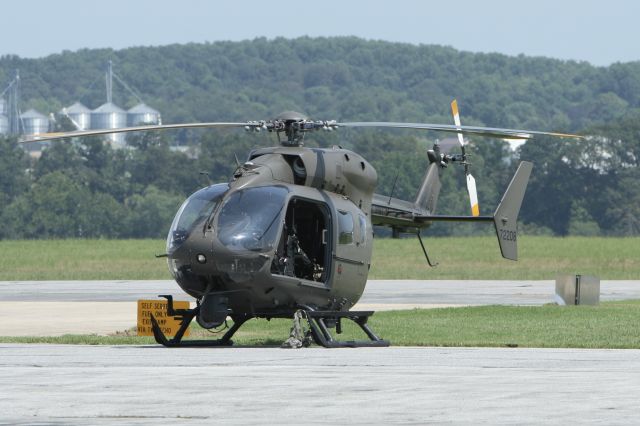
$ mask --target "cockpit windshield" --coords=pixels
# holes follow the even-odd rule
[[[230,195],[221,208],[218,219],[217,230],[219,240],[229,249],[235,251],[252,251],[263,252],[271,250],[274,246],[280,226],[283,209],[288,191],[285,187],[271,186],[255,187],[241,190]]]
[[[167,252],[175,248],[184,242],[192,232],[195,226],[210,217],[216,206],[220,201],[223,195],[229,188],[228,184],[224,183],[214,185],[201,189],[189,197],[182,205],[176,215],[171,226],[167,240]]]

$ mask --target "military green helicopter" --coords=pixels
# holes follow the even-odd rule
[[[180,207],[168,233],[166,252],[169,270],[180,287],[197,301],[195,309],[174,309],[171,296],[159,296],[168,299],[168,314],[181,320],[181,327],[173,338],[168,339],[152,317],[155,340],[166,347],[232,345],[231,337],[248,320],[254,318],[301,318],[307,321],[310,335],[317,344],[327,347],[356,346],[388,346],[389,342],[380,338],[366,324],[373,311],[350,311],[364,292],[371,261],[374,225],[390,226],[397,231],[416,233],[427,261],[433,266],[420,236],[421,231],[437,221],[474,221],[494,224],[503,258],[517,260],[517,218],[532,167],[531,163],[521,162],[501,201],[492,215],[480,216],[474,177],[470,173],[462,135],[466,134],[511,139],[528,139],[538,135],[580,137],[566,134],[494,128],[461,126],[456,101],[452,103],[454,125],[415,123],[313,121],[298,112],[286,112],[269,121],[197,123],[141,126],[127,128],[35,135],[25,142],[115,133],[203,127],[208,128],[243,128],[249,131],[265,131],[277,134],[280,146],[252,150],[244,163],[239,164],[229,182],[210,185],[192,194]],[[428,164],[415,200],[402,200],[374,193],[378,176],[374,167],[358,154],[337,146],[323,149],[304,147],[304,135],[319,130],[329,131],[347,127],[356,128],[370,127],[427,130],[457,133],[461,149],[459,154],[445,153],[436,142],[426,153]],[[440,174],[451,162],[464,165],[472,213],[468,216],[435,215],[440,186]],[[181,340],[193,318],[205,329],[215,329],[225,325],[228,317],[232,318],[232,325],[219,340]],[[368,337],[357,342],[336,340],[330,330],[341,333],[344,319],[354,321]]]

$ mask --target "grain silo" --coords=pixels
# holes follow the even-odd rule
[[[143,103],[140,103],[127,111],[127,122],[128,126],[135,126],[149,124],[161,124],[160,113],[156,110],[150,107]]]
[[[30,109],[24,113],[20,115],[20,120],[24,135],[33,135],[43,133],[48,133],[50,124],[48,117],[42,114],[34,109]]]
[[[81,103],[80,102],[76,102],[68,107],[62,109],[59,113],[59,115],[68,117],[74,125],[77,130],[86,130],[91,129],[91,110]]]
[[[108,102],[91,111],[91,129],[114,129],[126,127],[127,121],[127,113],[112,102]],[[125,145],[125,133],[116,133],[107,135],[107,138],[114,146],[121,147]]]

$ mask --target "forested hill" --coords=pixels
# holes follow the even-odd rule
[[[23,59],[13,56],[0,57],[0,84],[8,82],[19,68],[22,82],[23,112],[31,106],[44,112],[55,111],[79,99],[92,109],[105,102],[104,73],[107,61],[113,60],[115,72],[150,105],[162,111],[166,122],[193,120],[239,120],[267,118],[287,109],[303,111],[314,117],[347,120],[387,120],[432,121],[449,119],[449,102],[454,97],[460,100],[465,122],[492,126],[577,131],[595,122],[606,122],[640,106],[640,62],[595,67],[587,63],[532,57],[461,52],[448,47],[424,46],[341,37],[341,38],[256,39],[252,41],[131,48],[117,51],[107,49],[66,52],[40,59]],[[114,101],[123,107],[132,106],[135,101],[125,90],[115,90]]]
[[[471,138],[472,168],[477,180],[482,213],[492,212],[520,158],[536,164],[521,215],[524,233],[640,235],[640,61],[597,68],[587,63],[542,58],[461,52],[447,47],[410,45],[345,37],[283,39],[131,48],[117,51],[107,49],[67,52],[38,59],[24,59],[14,56],[0,56],[0,88],[4,89],[18,69],[21,76],[21,111],[32,107],[44,113],[54,112],[79,100],[92,109],[106,102],[104,72],[110,59],[116,72],[147,104],[161,111],[164,123],[269,119],[285,109],[305,112],[315,119],[399,121],[451,123],[449,101],[459,99],[463,124],[578,132],[594,136],[583,142],[536,139],[513,153],[503,141]],[[197,171],[207,171],[215,181],[226,180],[233,170],[235,153],[241,158],[252,146],[273,144],[273,138],[236,132],[210,131],[206,132],[137,136],[129,141],[136,149],[115,151],[91,137],[78,144],[56,143],[37,160],[30,160],[13,140],[0,138],[0,216],[0,238],[97,237],[161,237],[183,198],[205,183]],[[438,135],[387,131],[341,131],[331,135],[315,135],[306,143],[324,146],[339,143],[364,155],[378,170],[380,192],[412,200],[426,164],[426,149]],[[462,170],[451,165],[443,174],[443,188],[438,206],[441,213],[469,214]],[[464,225],[455,227],[438,225],[429,232],[462,234],[492,232],[489,228]],[[131,107],[138,101],[116,83],[112,100],[123,108]],[[192,145],[191,155],[173,152],[168,147],[178,141]]]

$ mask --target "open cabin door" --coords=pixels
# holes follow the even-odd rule
[[[331,218],[329,207],[322,201],[308,199],[294,196],[289,201],[286,211],[283,227],[271,268],[271,274],[292,277],[320,284],[328,284],[332,266],[331,249],[332,245]]]

